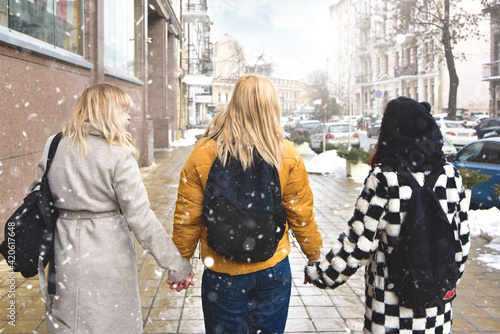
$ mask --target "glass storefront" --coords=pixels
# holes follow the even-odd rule
[[[83,27],[82,23],[83,15],[83,0],[0,0],[0,25],[27,35],[69,51],[79,55],[83,55]]]
[[[105,17],[104,24],[104,39],[105,47],[104,56],[106,69],[110,70],[117,73],[137,78],[136,63],[137,44],[136,39],[136,13],[137,7],[136,0],[106,0],[104,3],[104,13]]]

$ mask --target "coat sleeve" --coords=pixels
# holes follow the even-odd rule
[[[178,190],[178,196],[176,204],[174,216],[173,237],[174,242],[183,256],[189,259],[194,255],[204,225],[203,218],[203,206],[204,190],[201,183],[200,174],[194,166],[193,157],[192,153],[181,172]],[[208,176],[208,171],[205,172]]]
[[[321,262],[317,262],[306,267],[305,272],[308,279],[320,288],[334,288],[346,282],[348,278],[356,272],[358,268],[366,264],[371,254],[377,249],[379,241],[378,226],[388,200],[388,192],[385,180],[382,173],[374,174],[373,169],[365,180],[363,189],[356,202],[353,216],[348,222],[347,228],[345,232],[341,233],[336,243],[326,256],[325,260]]]
[[[313,194],[310,186],[307,172],[302,158],[297,154],[298,158],[296,162],[289,172],[288,181],[283,192],[283,204],[286,210],[288,224],[300,246],[303,253],[310,259],[317,259],[320,255],[320,250],[322,246],[322,239],[316,223],[313,211]]]
[[[134,158],[126,150],[121,156],[115,168],[113,179],[113,185],[120,208],[128,224],[141,246],[153,256],[160,267],[169,270],[168,279],[174,282],[177,282],[185,278],[192,271],[192,266],[190,262],[183,258],[170,237],[167,233],[150,208],[150,204],[145,186],[142,181],[138,165]]]
[[[468,221],[468,213],[464,207],[466,206],[464,202],[465,198],[465,190],[463,186],[462,180],[459,172],[455,168],[455,182],[458,189],[459,201],[455,215],[454,219],[456,223],[457,235],[456,237],[457,241],[455,260],[459,266],[460,278],[465,270],[465,263],[468,258],[470,247],[470,231]]]

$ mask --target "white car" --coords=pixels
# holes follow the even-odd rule
[[[349,125],[349,123],[342,123],[336,122],[334,123],[325,123],[317,127],[313,132],[310,137],[311,148],[316,151],[322,151],[324,141],[326,145],[343,146],[348,145],[350,139],[350,143],[352,147],[360,148],[360,143],[359,134],[357,133],[354,125]],[[349,131],[351,136],[349,137]]]
[[[474,129],[470,128],[461,121],[451,121],[444,120],[436,122],[440,128],[442,133],[453,145],[458,146],[464,146],[478,139],[476,131]]]
[[[474,128],[479,125],[482,121],[490,117],[486,115],[482,115],[480,116],[474,117],[470,119],[465,121],[465,124],[470,127],[473,128]]]
[[[449,140],[447,136],[443,136],[443,148],[442,146],[443,153],[445,156],[458,153],[456,148]]]

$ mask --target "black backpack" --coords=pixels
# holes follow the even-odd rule
[[[256,157],[253,165],[244,170],[240,162],[231,157],[224,168],[218,157],[214,162],[209,173],[204,195],[203,206],[203,216],[207,231],[207,241],[209,246],[219,254],[228,259],[243,262],[261,262],[271,258],[274,254],[286,228],[286,212],[282,202],[280,181],[277,169],[266,162],[260,157]]]
[[[54,205],[47,177],[53,158],[62,135],[62,133],[58,133],[54,138],[50,147],[45,172],[42,178],[34,182],[28,189],[29,193],[24,199],[23,203],[6,222],[4,231],[5,239],[0,246],[0,252],[4,257],[11,268],[16,272],[20,272],[23,277],[29,278],[38,274],[38,267],[39,255],[43,256],[43,268],[53,258],[53,236],[55,224],[58,217],[58,211]]]
[[[395,241],[395,246],[392,252],[386,255],[387,265],[389,273],[389,281],[386,286],[390,290],[395,291],[399,298],[399,305],[412,309],[425,308],[442,305],[453,300],[456,295],[455,290],[459,272],[458,265],[455,260],[455,238],[453,228],[441,206],[433,188],[437,179],[441,173],[441,168],[430,173],[426,179],[422,188],[410,173],[401,173],[402,177],[408,182],[412,189],[412,195],[405,220],[402,224],[399,237]]]

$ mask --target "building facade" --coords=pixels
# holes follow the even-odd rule
[[[212,91],[211,87],[212,83],[213,67],[212,57],[213,51],[210,35],[210,25],[212,24],[207,13],[207,0],[189,0],[183,2],[183,15],[184,41],[182,65],[184,75],[183,80],[184,97],[186,98],[187,114],[187,122],[186,127],[193,127],[207,122],[208,109],[212,104]]]
[[[442,110],[441,75],[442,62],[441,54],[432,43],[424,43],[414,38],[412,33],[396,34],[394,30],[396,18],[392,16],[390,5],[387,0],[341,0],[330,7],[330,17],[332,26],[330,39],[332,46],[329,52],[328,61],[329,83],[345,114],[380,117],[388,101],[393,98],[403,95],[419,100],[429,101],[435,110]]]
[[[490,62],[483,64],[483,81],[489,82],[490,97],[489,110],[489,117],[500,117],[500,3],[487,10],[490,16]]]
[[[47,0],[22,0],[14,1],[0,0],[0,110],[2,114],[0,157],[0,220],[5,222],[24,197],[24,187],[32,182],[36,176],[36,165],[41,155],[47,138],[60,130],[63,123],[71,113],[77,99],[85,88],[94,83],[111,83],[125,90],[131,96],[133,103],[131,111],[133,142],[140,151],[139,165],[143,166],[151,164],[154,156],[154,148],[166,148],[179,130],[179,95],[180,79],[178,74],[180,42],[182,35],[180,0],[79,0],[69,1]]]

